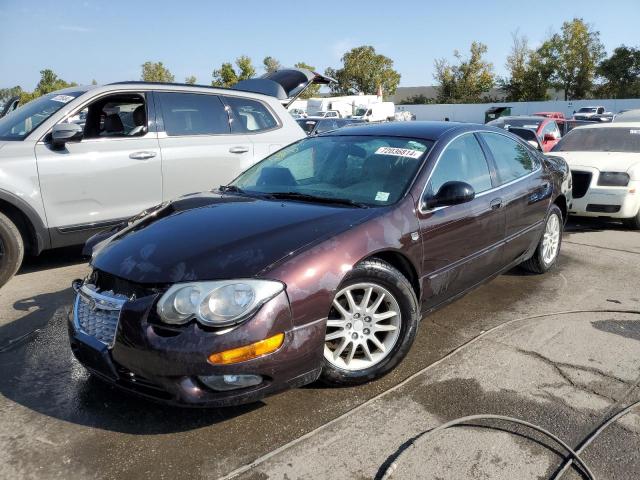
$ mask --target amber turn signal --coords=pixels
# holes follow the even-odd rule
[[[211,363],[218,364],[231,364],[249,360],[255,358],[274,352],[281,346],[284,340],[284,332],[249,345],[236,348],[217,353],[211,354],[208,358]]]

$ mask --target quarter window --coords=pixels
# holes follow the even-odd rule
[[[485,156],[478,142],[473,134],[466,134],[456,139],[448,145],[440,158],[430,179],[428,190],[434,196],[443,184],[450,181],[462,181],[471,185],[477,194],[492,188],[490,172]]]
[[[277,127],[278,123],[265,105],[258,101],[246,98],[232,97],[224,97],[224,101],[228,106],[232,120],[231,124],[233,133],[252,133],[260,131],[267,130]]]
[[[507,183],[530,173],[534,170],[536,166],[532,157],[528,152],[526,147],[518,142],[504,135],[489,133],[480,133],[487,144],[494,158],[501,184]]]
[[[230,133],[229,118],[225,108],[220,99],[215,95],[166,92],[158,93],[162,110],[165,132],[170,136],[226,134]]]

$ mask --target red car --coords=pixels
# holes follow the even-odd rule
[[[558,143],[561,138],[561,131],[556,120],[536,115],[531,116],[509,116],[501,117],[488,123],[487,125],[508,129],[511,127],[526,128],[534,131],[538,137],[544,152],[548,152]]]

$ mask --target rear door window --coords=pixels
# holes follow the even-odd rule
[[[501,184],[507,183],[524,176],[534,171],[537,165],[533,158],[529,153],[526,147],[515,140],[504,135],[484,132],[480,134],[489,148],[495,161]]]
[[[233,133],[253,133],[272,129],[278,127],[278,122],[266,105],[259,101],[251,99],[238,97],[224,96],[224,101],[228,107],[229,112],[232,120],[231,123]]]
[[[168,136],[208,135],[217,134],[226,134],[230,133],[229,117],[224,105],[216,95],[169,92],[160,92],[157,94],[161,107],[165,130]]]

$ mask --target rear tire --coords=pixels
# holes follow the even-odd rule
[[[328,315],[323,366],[320,380],[326,384],[337,386],[347,386],[361,384],[383,376],[395,368],[407,354],[415,338],[419,319],[419,308],[416,296],[409,281],[397,269],[385,262],[377,259],[371,259],[358,264],[349,272],[336,293]]]
[[[635,216],[630,218],[622,219],[623,223],[627,228],[635,230],[640,230],[640,209]]]
[[[20,232],[14,223],[5,215],[0,212],[0,287],[7,283],[15,274],[18,270],[22,262],[24,255],[24,243]]]
[[[521,267],[530,272],[538,274],[543,274],[555,267],[559,254],[562,240],[563,224],[562,212],[556,204],[552,204],[546,218],[543,233],[534,253],[531,258],[521,263]]]

